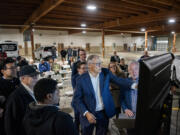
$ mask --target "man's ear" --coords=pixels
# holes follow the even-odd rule
[[[3,75],[4,70],[5,69],[1,69],[0,71]]]
[[[50,101],[52,100],[52,94],[50,93],[46,95],[46,99]]]
[[[3,73],[3,70],[1,68],[0,73],[4,74]]]

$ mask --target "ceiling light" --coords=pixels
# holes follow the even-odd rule
[[[141,31],[144,32],[147,30],[145,28],[141,28]]]
[[[81,27],[86,27],[86,24],[82,23],[84,24],[81,24]]]
[[[93,11],[96,10],[96,6],[94,5],[88,5],[86,8],[89,10]]]
[[[88,33],[86,31],[82,31],[83,35],[84,34]]]
[[[172,30],[171,34],[175,34],[174,30],[173,32]]]
[[[171,23],[175,23],[176,22],[175,19],[169,19],[169,21],[167,22]]]

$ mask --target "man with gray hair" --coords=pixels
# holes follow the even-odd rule
[[[121,108],[122,106],[123,112],[126,114],[124,115],[125,114],[120,115],[120,119],[121,117],[124,118],[128,118],[135,119],[136,113],[136,109],[137,101],[138,91],[136,89],[132,88],[131,89],[122,91],[120,98]],[[127,79],[134,81],[134,82],[138,82],[139,76],[139,62],[135,61],[131,61],[128,68],[129,76],[129,78]],[[135,130],[133,129],[127,129],[128,135],[135,135]]]
[[[27,106],[32,102],[36,100],[35,99],[33,92],[33,88],[37,81],[38,80],[37,75],[38,74],[34,68],[31,66],[27,65],[22,67],[19,74],[21,83],[20,87],[15,90],[10,96],[8,99],[5,114],[5,130],[7,135],[25,135],[25,132],[23,128],[22,121],[26,111]]]
[[[109,118],[115,115],[115,108],[112,96],[109,89],[109,83],[112,82],[118,85],[124,89],[131,89],[131,87],[135,87],[137,84],[133,83],[133,81],[131,80],[119,78],[113,75],[108,69],[104,68],[101,67],[101,63],[102,63],[99,56],[95,55],[90,55],[87,60],[88,68],[88,72],[84,74],[77,78],[76,89],[76,90],[74,94],[74,104],[80,113],[80,121],[82,129],[82,135],[92,135],[94,127],[96,127],[96,135],[106,135],[107,133],[108,128]]]
[[[137,90],[135,89],[132,89],[128,90],[123,91],[122,95],[121,93],[121,105],[123,110],[126,115],[126,116],[130,117],[134,117],[136,113],[137,96]],[[131,61],[128,68],[129,75],[129,79],[135,82],[137,82],[139,77],[139,63],[136,61]]]

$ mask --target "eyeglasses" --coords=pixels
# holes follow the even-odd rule
[[[98,63],[91,63],[93,64],[100,67],[102,63],[100,62]]]
[[[4,69],[8,70],[6,69],[14,70],[18,68],[14,66],[15,67],[7,68]]]

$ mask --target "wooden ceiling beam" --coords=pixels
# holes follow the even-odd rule
[[[179,31],[180,29],[180,24],[175,24],[177,25],[168,25],[156,26],[148,28],[147,30],[157,30],[155,31],[154,32],[158,31],[169,31],[167,32],[175,31]],[[153,31],[151,32],[152,33],[153,33]]]
[[[62,19],[50,19],[45,17],[41,19],[37,22],[37,26],[39,24],[47,25],[51,25],[54,26],[52,25],[60,26],[64,24],[66,24],[70,26],[74,26],[79,27],[79,26],[81,23],[75,20],[73,21],[69,21]],[[89,21],[89,24],[92,24],[93,22],[90,23]]]
[[[174,0],[151,0],[154,2],[166,5],[171,6],[172,6],[172,1]]]
[[[68,34],[70,35],[80,33],[84,30],[68,30]]]
[[[169,6],[171,6],[180,7],[180,1],[179,3],[175,0],[151,0],[154,2],[162,4]]]
[[[158,34],[163,33],[169,33],[170,35],[171,31],[173,31],[180,32],[180,24],[175,24],[177,25],[163,25],[148,27],[147,30],[148,32],[149,30],[148,35],[155,35],[155,33],[160,33]],[[108,31],[107,30],[106,35],[121,34],[122,32],[116,32]],[[138,28],[135,28],[131,29],[126,29],[126,31],[139,31],[139,30]],[[139,35],[143,35],[145,34],[140,34],[138,33],[134,34],[134,33],[131,35],[141,36]],[[121,30],[123,31],[123,29],[119,29]]]
[[[122,13],[137,14],[137,15],[142,14],[147,14],[147,12],[145,11],[131,10],[133,9],[130,10],[125,7],[119,7],[119,5],[113,5],[113,6],[109,4],[104,4],[103,2],[99,2],[102,4],[98,4],[98,8],[100,9],[104,9],[109,11],[113,11]],[[85,7],[87,4],[86,5],[84,1],[84,3],[80,3],[74,2],[70,0],[71,1],[64,1],[67,3],[64,3],[68,6],[76,6],[80,5],[81,7]]]
[[[86,16],[104,16],[119,17],[127,17],[131,15],[136,15],[134,14],[124,13],[109,11],[103,10],[101,9],[100,11],[100,9],[96,12],[90,12],[88,11],[84,8],[72,7],[64,6],[60,6],[58,7],[53,11],[57,11],[62,12],[62,11],[66,12],[70,12],[82,14],[86,14]]]
[[[150,32],[148,33],[153,33],[159,31],[163,31],[161,32],[166,31],[170,31],[168,32],[173,31],[175,31],[180,29],[180,23],[172,25],[167,24],[154,26],[148,27],[145,29]],[[140,28],[134,28],[132,29],[125,29],[128,31],[140,31]],[[122,30],[121,28],[120,30]]]
[[[32,23],[36,23],[40,18],[44,16],[49,12],[55,8],[60,4],[65,1],[63,0],[44,0],[44,1],[40,6],[40,7],[35,10],[30,17],[26,20],[24,24],[27,25],[27,24],[31,25]],[[21,29],[20,32],[24,32],[25,30],[29,28],[30,27],[25,27]]]
[[[50,12],[50,14],[54,14],[58,15],[61,14],[69,16],[77,16],[87,18],[87,15],[85,14],[81,14],[74,12],[68,12],[60,11],[62,12],[58,11],[53,10],[53,11]],[[93,15],[88,15],[88,17],[97,18],[105,19],[106,21],[111,20],[115,19],[114,18],[114,17],[107,15],[109,16],[102,16],[91,14]]]
[[[50,18],[59,19],[74,20],[81,21],[83,23],[84,22],[85,23],[87,21],[102,22],[103,22],[106,20],[101,18],[95,17],[84,17],[73,15],[75,16],[71,15],[59,14],[47,14],[46,17]]]
[[[65,0],[65,3],[77,5],[86,6],[90,3],[95,4],[99,7],[97,8],[107,9],[105,10],[109,10],[111,9],[112,11],[113,7],[115,9],[119,9],[119,11],[124,10],[124,11],[128,10],[133,12],[136,13],[142,13],[151,12],[155,12],[158,11],[151,8],[141,6],[137,6],[132,4],[127,3],[129,4],[119,1],[121,0],[111,0],[111,4],[109,1],[105,0],[98,1],[86,0],[87,1],[83,0],[78,0],[78,2],[77,4],[77,0]]]
[[[153,8],[161,10],[169,10],[172,8],[166,5],[163,5],[159,3],[160,4],[155,3],[151,1],[146,0],[142,1],[144,0],[120,0],[127,3],[130,3],[136,5],[140,5],[141,6]]]
[[[111,28],[121,26],[126,26],[134,24],[139,24],[152,22],[157,21],[164,20],[165,18],[167,19],[171,17],[174,17],[179,16],[178,13],[180,11],[171,11],[169,12],[164,12],[153,14],[147,15],[143,15],[135,17],[130,17],[127,19],[117,19],[114,21],[109,21],[105,22],[102,24],[98,24],[91,26],[94,28]]]

